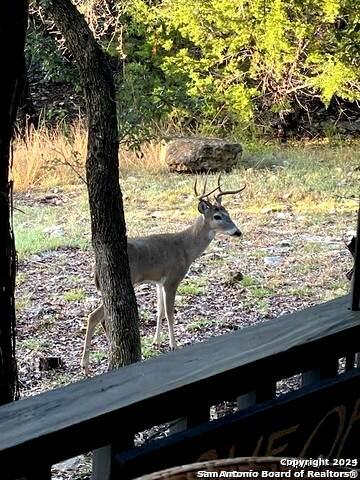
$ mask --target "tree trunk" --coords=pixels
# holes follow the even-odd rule
[[[52,18],[64,37],[71,53],[77,62],[85,93],[88,116],[88,146],[86,166],[92,233],[92,240],[104,303],[107,329],[110,340],[110,368],[122,366],[138,361],[141,357],[138,311],[134,291],[131,283],[127,252],[127,242],[122,197],[119,182],[119,174],[118,151],[119,147],[116,111],[115,89],[112,74],[104,53],[94,39],[93,35],[83,17],[69,0],[38,0],[39,4]]]
[[[6,46],[3,50],[2,65],[7,67],[2,70],[2,87],[0,91],[0,405],[12,401],[18,397],[18,382],[15,349],[15,330],[16,326],[14,293],[15,289],[16,256],[12,226],[12,184],[9,178],[12,158],[10,152],[11,142],[16,114],[22,93],[24,72],[24,49],[28,10],[27,0],[13,0],[4,3],[1,8],[0,25],[0,44]]]
[[[37,130],[39,123],[39,116],[36,111],[32,98],[28,76],[28,72],[25,64],[24,77],[24,85],[18,112],[18,127],[17,129],[18,133],[22,138],[27,136],[31,131],[33,129]]]

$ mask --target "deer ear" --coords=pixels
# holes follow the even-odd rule
[[[201,214],[205,214],[205,213],[210,207],[210,206],[207,201],[201,200],[198,205],[198,210]]]

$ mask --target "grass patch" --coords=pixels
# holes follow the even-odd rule
[[[253,297],[258,300],[266,299],[272,295],[274,291],[274,288],[270,288],[269,286],[265,287],[257,280],[249,276],[244,276],[244,277],[241,282],[242,286],[246,288],[250,296]]]
[[[139,316],[141,320],[145,322],[149,321],[152,317],[152,313],[146,308],[141,308],[143,309],[139,310]]]
[[[32,230],[27,230],[17,229],[17,249],[20,259],[30,255],[40,253],[44,251],[54,250],[60,247],[65,246],[74,246],[75,242],[71,241],[67,241],[63,238],[57,237],[50,238],[46,235],[40,230],[36,228]]]
[[[252,298],[247,298],[242,300],[242,302],[244,309],[255,309],[258,313],[262,315],[266,315],[267,314],[269,310],[269,306],[268,302],[266,298],[258,298],[250,297]]]
[[[31,301],[30,297],[26,296],[22,297],[16,297],[15,300],[15,308],[16,312],[19,312],[27,308],[31,305]]]
[[[69,207],[65,216],[63,208],[49,206],[37,207],[39,206],[26,207],[20,212],[16,212],[15,220],[16,247],[20,259],[24,258],[32,254],[37,254],[42,252],[56,249],[62,247],[75,247],[84,249],[88,247],[90,242],[89,226],[87,222],[88,215],[85,208],[74,204]]]
[[[94,350],[96,351],[92,351],[91,354],[92,360],[98,363],[100,363],[105,360],[107,359],[107,353],[104,351],[98,350]]]
[[[79,288],[75,289],[73,289],[64,293],[63,297],[65,301],[70,302],[74,302],[83,300],[86,298],[86,294],[84,290]]]
[[[259,249],[257,250],[253,250],[255,251],[251,252],[251,256],[254,258],[263,258],[269,255],[266,249]]]
[[[87,140],[85,132],[80,123],[73,126],[69,129],[65,129],[60,126],[56,129],[49,130],[42,126],[36,130],[33,130],[26,140],[26,143],[19,139],[15,142],[14,147],[15,156],[13,168],[12,172],[16,191],[22,191],[35,187],[48,188],[60,185],[67,185],[77,183],[80,181],[73,169],[69,167],[69,162],[80,174],[84,176],[84,163]]]
[[[48,317],[43,317],[39,322],[39,327],[38,325],[39,330],[48,330],[56,323],[56,319],[54,317],[50,317],[50,316]]]
[[[193,332],[200,331],[207,328],[211,326],[215,323],[215,321],[207,318],[199,316],[195,318],[197,319],[193,321],[186,326],[186,330],[190,332]]]
[[[142,357],[144,360],[149,359],[155,357],[159,355],[159,351],[155,349],[153,345],[152,344],[153,338],[152,336],[148,336],[146,337],[142,337],[141,340]],[[163,335],[162,334],[161,337],[161,343],[164,339]]]
[[[179,285],[178,292],[181,295],[186,295],[199,296],[205,293],[206,286],[208,285],[208,280],[200,277],[198,278],[187,279]]]
[[[209,258],[207,258],[207,263],[212,265],[215,266],[220,267],[227,264],[228,262],[227,258],[224,256],[212,256]]]
[[[287,295],[302,298],[307,297],[311,297],[313,293],[314,289],[313,287],[305,286],[294,286],[296,287],[292,287],[287,290]]]
[[[17,272],[16,275],[16,285],[19,286],[28,281],[29,275],[28,273],[24,272]]]
[[[266,299],[260,298],[262,299],[258,299],[256,302],[257,311],[262,315],[266,315],[268,313],[269,309],[269,305]]]
[[[74,381],[72,373],[68,373],[60,372],[55,374],[57,375],[54,377],[50,383],[51,389],[56,388],[60,386],[64,386],[69,384],[73,382]]]
[[[313,254],[317,254],[325,250],[326,248],[326,246],[320,242],[310,242],[304,244],[303,249],[304,253]]]
[[[24,347],[32,351],[41,352],[45,352],[48,348],[48,343],[44,340],[37,338],[27,338],[29,339],[25,339],[21,342],[23,347]]]
[[[241,281],[242,286],[245,287],[250,287],[256,285],[258,285],[258,280],[257,282],[254,278],[245,275]]]
[[[326,287],[329,289],[334,290],[338,292],[338,295],[343,295],[349,293],[349,292],[351,288],[351,283],[346,279],[342,280],[337,280],[333,282],[332,282]]]
[[[319,266],[318,262],[311,261],[310,263],[304,263],[292,264],[291,269],[295,272],[299,274],[306,275],[318,270]]]
[[[257,286],[250,289],[251,295],[257,299],[262,299],[270,297],[273,293],[273,292],[274,291],[269,288],[258,286]]]

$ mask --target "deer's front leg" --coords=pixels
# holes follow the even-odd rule
[[[174,332],[174,308],[176,292],[178,284],[174,285],[164,285],[164,295],[165,313],[168,324],[169,338],[170,348],[175,350],[176,346],[176,342]]]
[[[157,322],[155,335],[152,343],[155,345],[159,346],[161,342],[161,336],[162,322],[165,317],[165,307],[164,302],[163,285],[157,284]]]

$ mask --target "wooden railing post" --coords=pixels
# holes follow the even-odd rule
[[[313,369],[302,373],[302,387],[307,386],[319,381],[336,376],[338,372],[338,358],[328,358],[323,361],[317,367]]]
[[[92,466],[92,473],[91,480],[110,480],[112,459],[113,458],[112,449],[112,445],[107,445],[103,447],[93,451]]]
[[[121,452],[134,447],[134,434],[132,433],[121,432],[119,434],[120,440],[115,443],[107,445],[93,451],[92,468],[92,473],[91,480],[111,480],[112,478],[113,462],[115,455]]]
[[[267,379],[269,380],[262,381],[262,383],[257,386],[256,390],[247,393],[239,396],[236,398],[238,410],[242,410],[271,399],[275,398],[276,394],[276,381],[272,378]]]
[[[356,355],[355,353],[351,353],[345,356],[345,371],[347,372],[351,370],[355,367]]]
[[[252,391],[245,394],[238,396],[237,399],[236,398],[238,410],[242,410],[250,407],[255,405],[257,403],[256,396],[256,391]]]
[[[268,400],[275,398],[276,394],[276,382],[274,379],[270,379],[267,381],[265,381],[260,384],[256,391],[256,399],[257,403],[261,403]]]
[[[170,435],[193,427],[201,424],[209,420],[209,408],[206,406],[199,406],[199,407],[192,409],[189,415],[180,418],[174,421],[174,424],[170,428]]]

